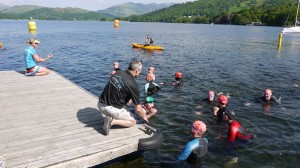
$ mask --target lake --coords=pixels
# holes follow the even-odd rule
[[[120,22],[120,28],[113,28],[113,22],[47,21],[37,21],[37,34],[29,34],[26,21],[20,21],[0,20],[0,41],[4,44],[0,52],[0,70],[24,70],[23,53],[27,40],[31,37],[37,37],[41,42],[37,50],[38,56],[45,57],[49,53],[53,53],[53,58],[41,65],[51,68],[98,97],[109,78],[114,60],[120,61],[121,69],[127,69],[128,64],[133,57],[143,61],[143,71],[137,80],[142,91],[145,81],[148,66],[155,66],[156,83],[172,81],[176,71],[182,72],[184,83],[183,87],[177,88],[170,86],[163,86],[160,92],[153,96],[158,113],[150,119],[150,123],[164,134],[164,143],[157,149],[144,152],[143,156],[127,162],[115,164],[109,167],[177,167],[176,158],[186,143],[192,139],[188,131],[191,124],[194,120],[200,119],[206,123],[207,129],[205,136],[209,141],[209,150],[204,167],[223,167],[230,158],[230,152],[225,141],[217,138],[220,134],[226,136],[226,131],[222,127],[216,126],[213,120],[213,112],[205,104],[197,105],[199,101],[207,97],[208,90],[213,90],[217,93],[222,92],[230,96],[229,103],[229,109],[235,112],[235,118],[256,135],[251,143],[237,145],[233,150],[238,156],[236,167],[300,167],[299,159],[300,155],[300,117],[299,113],[300,101],[300,36],[294,35],[283,35],[282,49],[278,52],[277,45],[279,33],[283,28],[277,27],[189,24],[149,23],[140,23]],[[266,88],[272,89],[274,97],[281,98],[281,104],[266,109],[254,100],[261,96]],[[165,50],[152,52],[131,48],[131,42],[140,43],[144,42],[148,34],[152,36],[155,44],[164,46]],[[193,167],[185,162],[179,167]],[[142,94],[142,100],[146,98]]]

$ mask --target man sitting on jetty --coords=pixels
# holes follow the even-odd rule
[[[100,112],[105,115],[103,127],[104,135],[108,135],[110,129],[112,125],[119,125],[125,127],[131,127],[136,125],[136,121],[131,115],[129,111],[125,107],[131,98],[133,104],[135,105],[135,110],[138,115],[144,120],[148,122],[147,116],[144,112],[140,102],[140,93],[138,84],[135,80],[140,74],[142,70],[142,62],[134,59],[129,64],[128,70],[124,71],[119,69],[110,79],[101,94],[99,98],[98,107]]]

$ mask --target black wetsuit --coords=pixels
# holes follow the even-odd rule
[[[220,123],[223,121],[223,113],[224,115],[227,111],[228,113],[228,111],[227,107],[220,107],[219,105],[217,106],[219,109],[217,113],[217,122]]]
[[[150,96],[158,92],[161,88],[158,84],[154,83],[154,81],[151,81],[146,84],[145,85],[145,91],[147,96]]]

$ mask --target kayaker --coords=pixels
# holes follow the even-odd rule
[[[191,133],[194,139],[186,144],[184,148],[181,152],[179,156],[178,155],[178,160],[186,160],[190,162],[191,163],[197,163],[201,162],[201,159],[207,154],[208,150],[208,141],[207,139],[202,137],[203,135],[206,131],[206,127],[205,123],[199,120],[195,120],[190,128],[190,135]]]
[[[146,46],[153,45],[154,41],[150,36],[151,35],[147,35],[145,44],[144,45]]]
[[[38,66],[37,63],[46,61],[52,57],[52,54],[48,54],[47,58],[43,58],[39,57],[35,50],[35,48],[37,48],[40,42],[36,39],[31,39],[28,41],[29,45],[29,46],[25,48],[24,53],[24,59],[26,70],[25,76],[39,76],[48,75],[50,72],[50,70],[45,67],[41,66]]]

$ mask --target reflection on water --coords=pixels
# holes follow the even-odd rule
[[[230,158],[225,142],[217,138],[220,135],[226,136],[226,128],[215,126],[211,109],[204,105],[197,106],[197,102],[205,98],[208,90],[230,94],[229,106],[236,114],[236,118],[257,135],[250,144],[243,144],[236,146],[235,151],[238,156],[237,167],[299,167],[300,131],[299,126],[300,88],[300,61],[299,57],[300,49],[300,41],[298,37],[284,35],[281,51],[277,50],[277,37],[282,28],[272,27],[207,25],[196,24],[138,23],[122,22],[122,26],[117,29],[113,28],[112,22],[81,22],[59,21],[36,21],[40,28],[35,36],[42,42],[37,49],[38,56],[45,57],[49,53],[53,53],[53,59],[41,64],[55,70],[64,76],[97,96],[100,94],[108,79],[114,61],[118,60],[122,69],[126,70],[130,59],[135,58],[141,59],[145,65],[143,71],[137,80],[142,91],[145,82],[146,68],[154,65],[157,83],[172,81],[175,72],[180,71],[183,75],[184,85],[180,88],[164,85],[159,93],[154,96],[158,113],[150,121],[153,126],[163,131],[165,139],[163,145],[158,149],[145,152],[141,158],[115,166],[119,167],[173,167],[177,165],[176,158],[183,146],[192,138],[188,131],[189,126],[193,120],[199,119],[204,121],[207,125],[207,131],[205,135],[209,141],[209,154],[206,161],[205,167],[223,167]],[[24,70],[23,59],[23,50],[27,46],[26,41],[31,37],[27,28],[27,21],[0,21],[1,33],[0,41],[4,44],[0,52],[0,70]],[[282,97],[281,104],[268,107],[267,111],[255,99],[261,96],[265,88],[271,88],[275,96]],[[164,47],[165,51],[150,51],[131,48],[131,42],[142,42],[148,33],[154,38],[155,43]],[[188,163],[182,163],[184,167],[190,167]]]

